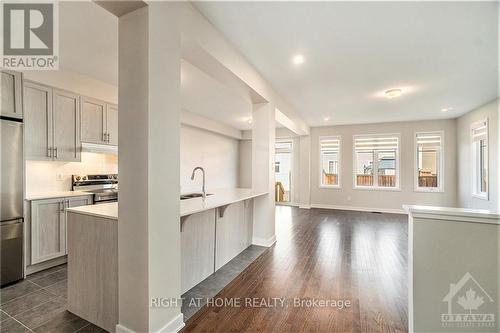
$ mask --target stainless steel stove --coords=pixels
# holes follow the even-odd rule
[[[72,185],[73,191],[81,191],[91,193],[93,193],[93,200],[94,204],[108,202],[113,202],[118,200],[118,174],[102,174],[100,175],[72,175]]]

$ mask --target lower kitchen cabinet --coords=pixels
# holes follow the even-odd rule
[[[183,293],[202,281],[214,272],[215,225],[215,216],[216,208],[199,213],[193,214],[184,218],[182,222],[181,239],[181,292]]]
[[[66,243],[66,208],[92,204],[92,197],[88,194],[87,196],[34,200],[30,203],[30,239],[31,256],[29,264],[32,265],[60,257],[67,254]]]
[[[190,215],[181,219],[181,292],[184,293],[202,281],[231,260],[244,250],[251,245],[253,230],[253,201],[250,199],[225,206]]]

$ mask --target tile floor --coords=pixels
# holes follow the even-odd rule
[[[67,293],[67,265],[61,265],[31,275],[21,282],[0,289],[0,332],[5,333],[21,332],[88,333],[100,333],[106,331],[67,311],[66,307]],[[184,300],[182,310],[186,320],[196,313],[199,309],[205,305],[207,298],[213,297],[260,255],[264,252],[267,248],[252,245],[220,269],[183,295]],[[197,302],[191,302],[192,298],[201,299]]]
[[[0,290],[0,330],[2,333],[19,332],[51,332],[64,333],[68,332],[91,333],[105,332],[104,330],[71,313],[66,310],[67,288],[67,270],[66,265],[61,265],[31,275],[21,282],[5,287]]]

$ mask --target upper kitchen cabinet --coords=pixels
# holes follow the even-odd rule
[[[24,85],[25,132],[26,148],[26,158],[32,160],[80,161],[81,157],[81,148],[79,128],[80,122],[79,116],[80,106],[80,100],[79,96],[71,93],[32,82],[26,81]]]
[[[1,78],[1,86],[0,95],[1,105],[0,114],[3,116],[21,119],[23,118],[22,105],[22,74],[17,72],[5,70],[0,70]]]
[[[54,154],[55,159],[63,161],[80,161],[81,159],[80,125],[80,98],[78,95],[68,92],[56,89],[53,90],[53,112]]]
[[[106,142],[105,124],[106,120],[106,103],[101,101],[86,97],[82,97],[81,120],[81,138],[82,142],[101,144],[105,144]]]
[[[81,120],[81,137],[82,142],[101,144],[118,145],[118,109],[116,105],[109,104],[105,102],[86,97],[82,97]]]
[[[52,89],[46,86],[27,81],[24,81],[24,98],[25,120],[25,147],[27,159],[40,160],[53,160],[53,141],[52,98]]]
[[[118,109],[117,105],[107,104],[106,119],[107,136],[107,140],[108,144],[117,146],[118,144]]]

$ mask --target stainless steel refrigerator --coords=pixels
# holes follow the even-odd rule
[[[14,282],[23,278],[23,169],[23,125],[22,120],[7,118],[0,115],[0,135],[1,139],[0,144],[0,166],[1,170],[0,187],[0,214],[1,218],[0,225],[0,239],[1,243],[0,262],[1,267],[0,274],[0,283],[2,286]]]

